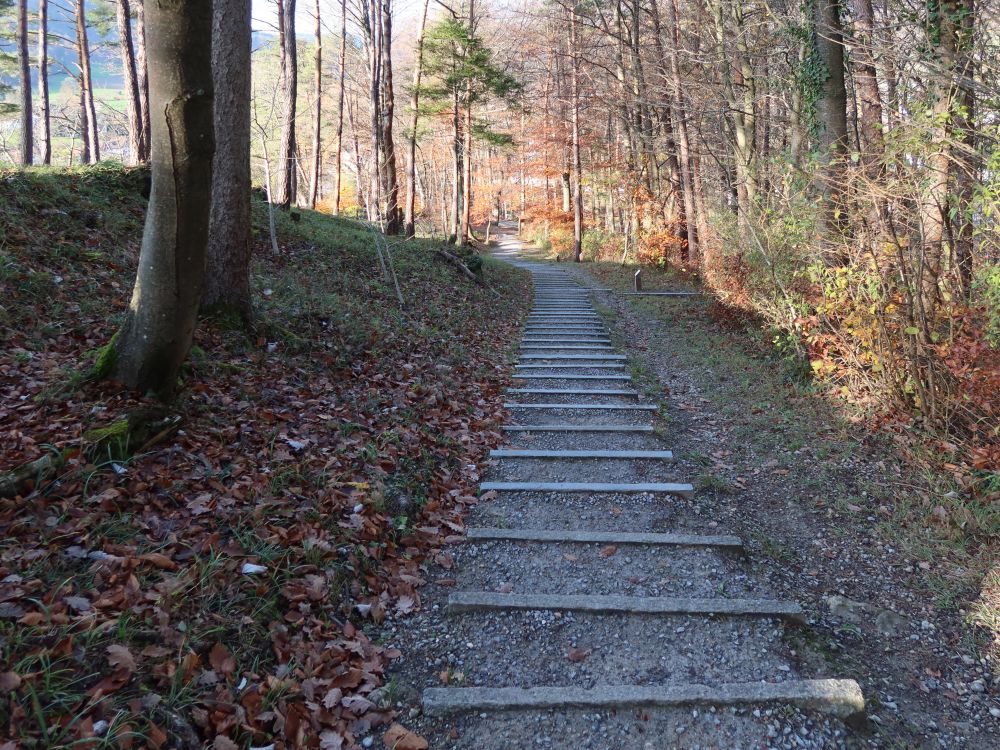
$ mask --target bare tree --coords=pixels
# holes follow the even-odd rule
[[[341,201],[343,157],[343,136],[346,69],[346,43],[347,39],[346,28],[347,13],[346,0],[341,0],[341,20],[338,81],[338,119],[336,139],[336,149],[334,213],[340,215]]]
[[[281,207],[287,209],[295,202],[297,191],[297,152],[295,127],[297,96],[297,42],[295,28],[295,18],[296,0],[278,0],[279,22],[279,33],[281,41],[283,91],[284,95],[281,149],[279,155],[281,175],[278,185],[276,201]]]
[[[124,78],[127,109],[130,158],[135,163],[140,162],[144,153],[142,116],[135,52],[133,42],[131,22],[131,9],[129,0],[117,0],[117,28]]]
[[[314,78],[315,115],[313,125],[312,162],[309,201],[309,208],[315,209],[318,197],[321,170],[322,146],[321,142],[322,124],[322,28],[320,0],[315,1],[315,46],[314,61],[315,65]]]
[[[428,10],[429,0],[424,0],[416,46],[410,105],[410,127],[407,135],[408,139],[406,190],[404,221],[404,234],[412,237],[415,233],[416,162],[416,153],[417,131],[419,119],[419,98],[423,66],[423,44]]]
[[[179,370],[191,347],[205,276],[214,147],[212,57],[212,0],[174,0],[149,3],[148,9],[152,145],[152,187],[134,291],[125,322],[100,366],[101,374],[111,376],[137,391],[155,393],[166,400],[175,392]]]
[[[21,165],[26,166],[33,164],[33,143],[32,92],[30,68],[29,41],[27,19],[27,0],[18,0],[17,19],[17,50],[20,86],[20,124],[21,136],[20,159]]]
[[[95,105],[90,52],[86,16],[85,0],[78,0],[76,8],[76,39],[80,80],[80,105],[82,152],[81,157],[84,163],[96,163],[100,161],[100,142]]]
[[[38,13],[38,70],[39,92],[39,107],[41,123],[41,163],[50,166],[52,145],[51,132],[51,110],[48,73],[48,0],[39,0]]]
[[[251,0],[214,0],[214,17],[212,63],[215,92],[214,125],[216,148],[213,163],[210,226],[207,254],[207,274],[202,307],[225,307],[235,312],[246,324],[253,316],[249,275],[251,251],[250,222],[251,160]]]

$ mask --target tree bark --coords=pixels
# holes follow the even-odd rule
[[[322,29],[320,0],[315,1],[315,42],[316,46],[314,60],[315,67],[314,74],[314,93],[316,108],[313,127],[312,159],[310,181],[309,208],[315,210],[318,198],[321,169],[322,102]]]
[[[580,263],[582,255],[583,217],[582,166],[580,146],[580,90],[579,35],[576,8],[570,7],[570,42],[572,129],[572,151],[574,182],[574,231],[573,258],[575,262]]]
[[[48,0],[39,0],[38,13],[38,70],[41,129],[41,162],[45,165],[51,165],[51,111],[48,72]]]
[[[32,166],[34,158],[32,86],[30,68],[29,43],[27,16],[27,0],[18,0],[17,21],[17,50],[20,86],[20,122],[21,140],[19,156],[21,166]]]
[[[841,17],[840,0],[813,0],[814,51],[825,72],[821,91],[816,103],[817,137],[821,163],[820,186],[824,224],[824,242],[828,245],[835,242],[835,237],[846,229],[846,204],[842,190],[846,153],[848,147],[847,100],[845,81],[843,35]]]
[[[249,274],[251,251],[250,221],[251,161],[251,0],[214,0],[212,64],[215,94],[214,115],[215,150],[212,173],[212,192],[207,253],[207,272],[202,307],[223,307],[233,311],[246,323],[253,318]]]
[[[341,21],[339,63],[338,106],[338,120],[336,140],[337,142],[336,151],[334,213],[340,215],[341,209],[342,172],[343,162],[343,139],[344,105],[346,74],[346,0],[341,1]]]
[[[700,240],[698,229],[697,208],[695,202],[695,190],[693,182],[693,168],[690,137],[687,122],[687,111],[680,70],[679,59],[681,48],[680,17],[677,0],[670,0],[672,42],[670,66],[674,111],[673,124],[676,128],[678,137],[678,158],[681,175],[682,192],[688,245],[687,255],[690,261],[696,264],[701,262]]]
[[[131,26],[131,10],[129,0],[117,0],[117,26],[120,50],[125,81],[125,93],[127,100],[127,111],[130,155],[132,163],[139,163],[144,152],[142,118],[136,63]]]
[[[415,232],[416,167],[416,153],[417,131],[419,116],[419,89],[421,84],[423,63],[423,44],[429,0],[424,0],[416,46],[410,105],[411,113],[408,140],[405,208],[404,219],[404,234],[409,237],[414,236]]]
[[[296,0],[282,0],[279,9],[282,33],[282,62],[284,97],[282,118],[283,124],[281,147],[279,156],[281,177],[279,181],[276,201],[284,209],[288,209],[295,202],[297,190],[296,153],[296,139],[295,126],[297,99],[297,44],[295,28],[295,16]]]
[[[148,68],[146,50],[145,15],[145,0],[132,0],[136,13],[136,30],[135,39],[137,83],[142,129],[142,152],[139,158],[140,163],[149,163],[150,155],[150,127]]]
[[[386,203],[386,216],[385,230],[387,234],[395,235],[402,231],[402,219],[399,201],[399,192],[396,155],[393,132],[394,116],[394,92],[391,49],[392,41],[392,0],[381,0],[381,83],[380,144],[383,151],[383,158],[381,162],[380,178]]]
[[[94,98],[90,53],[87,29],[85,0],[78,0],[76,18],[78,57],[81,78],[80,83],[81,124],[86,133],[83,158],[86,163],[96,163],[100,161],[100,143]]]
[[[175,392],[179,370],[190,349],[204,282],[211,196],[213,149],[212,0],[176,0],[152,3],[148,7],[152,145],[152,187],[134,291],[124,325],[116,337],[112,353],[104,363],[110,374],[131,388],[167,399]]]
[[[869,164],[875,159],[881,159],[883,155],[883,110],[875,60],[874,12],[871,0],[853,0],[853,14],[856,43],[852,50],[852,63],[854,71],[854,84],[856,88],[860,105],[859,126],[864,161]]]

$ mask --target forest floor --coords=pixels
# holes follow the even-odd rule
[[[824,721],[778,710],[752,714],[777,747],[990,748],[1000,745],[1000,677],[996,649],[996,604],[983,581],[993,548],[917,525],[912,508],[941,489],[912,466],[887,436],[851,419],[741,327],[720,326],[707,299],[624,298],[608,291],[594,294],[616,349],[628,355],[631,375],[647,402],[661,403],[661,446],[676,451],[671,481],[690,480],[697,486],[694,501],[622,501],[608,510],[597,497],[582,504],[556,496],[505,495],[474,507],[472,525],[556,527],[623,523],[628,530],[686,531],[736,534],[744,540],[749,559],[734,566],[671,558],[675,575],[692,574],[705,586],[723,585],[728,596],[757,592],[802,603],[808,614],[808,626],[731,632],[732,644],[697,637],[687,622],[664,648],[680,663],[702,671],[709,683],[721,679],[720,664],[755,679],[769,670],[857,679],[866,698],[869,720],[865,728],[842,735]],[[631,718],[611,712],[547,711],[505,721],[484,715],[448,719],[421,716],[420,689],[450,685],[605,684],[624,669],[649,669],[643,645],[667,631],[618,616],[574,616],[567,621],[546,613],[444,615],[448,595],[458,587],[517,593],[549,592],[579,585],[649,595],[664,558],[620,550],[605,558],[596,547],[561,545],[550,556],[525,544],[493,543],[458,547],[445,568],[431,574],[423,611],[390,629],[403,654],[390,673],[400,710],[408,711],[415,727],[443,747],[742,747],[747,736],[716,715],[643,712]],[[627,290],[632,271],[610,264],[552,265],[575,275],[587,286]],[[677,278],[647,271],[647,288],[677,288]],[[490,478],[512,479],[509,461],[493,462]],[[604,466],[600,481],[635,480]],[[746,657],[756,642],[769,656]],[[706,720],[721,733],[705,733]],[[582,468],[571,479],[590,478]]]
[[[127,416],[159,408],[110,384],[87,381],[88,367],[119,324],[130,296],[145,209],[143,172],[106,165],[69,172],[37,170],[0,176],[0,473],[50,453],[66,461],[57,475],[0,500],[0,748],[129,747],[178,748],[349,747],[393,719],[383,686],[385,666],[399,652],[379,639],[380,626],[420,607],[424,569],[462,524],[463,509],[473,501],[485,452],[498,443],[511,346],[529,298],[527,274],[487,259],[483,273],[498,295],[470,282],[435,254],[437,243],[389,241],[405,304],[380,271],[372,232],[360,223],[310,213],[278,214],[279,256],[270,255],[264,204],[255,201],[256,257],[252,275],[258,318],[251,334],[226,317],[206,320],[198,332],[179,398],[167,415],[181,424],[138,445],[119,429]]]

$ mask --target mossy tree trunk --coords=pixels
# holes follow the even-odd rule
[[[134,290],[126,320],[115,343],[111,368],[113,377],[141,392],[152,392],[167,400],[176,388],[178,372],[191,346],[205,275],[213,155],[212,0],[173,0],[151,3],[147,8],[151,127],[152,188]]]

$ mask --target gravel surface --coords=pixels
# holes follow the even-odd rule
[[[809,653],[808,629],[784,625],[765,618],[723,618],[511,611],[444,614],[448,594],[454,591],[659,596],[793,598],[751,559],[710,549],[494,541],[454,546],[444,569],[430,570],[419,614],[385,624],[381,640],[399,647],[403,655],[395,664],[391,701],[398,705],[400,721],[429,740],[430,747],[493,750],[520,748],[831,748],[869,746],[868,737],[851,732],[837,720],[785,706],[589,711],[573,709],[516,713],[488,712],[442,717],[423,716],[419,691],[444,685],[497,687],[706,684],[852,676]],[[511,410],[513,423],[654,424],[658,431],[649,434],[516,432],[506,434],[511,447],[548,449],[675,450],[677,462],[509,459],[493,462],[485,479],[515,481],[657,481],[694,482],[705,470],[702,445],[718,439],[718,422],[705,421],[705,431],[693,437],[672,411],[665,413],[550,410]],[[692,499],[646,494],[519,492],[488,493],[472,512],[468,525],[516,528],[645,531],[721,534],[743,531],[737,499],[709,482]],[[637,388],[631,381],[515,380],[516,387]],[[621,403],[622,399],[574,396],[577,403]],[[579,366],[570,372],[604,374],[612,371]],[[537,404],[554,402],[548,394],[532,397]],[[531,373],[569,374],[554,368]],[[511,394],[510,401],[529,399],[525,394]]]

